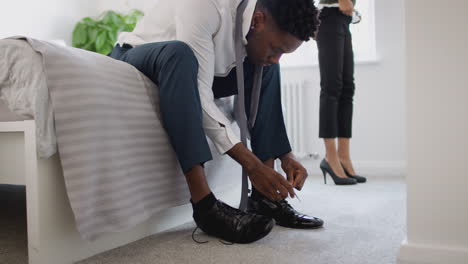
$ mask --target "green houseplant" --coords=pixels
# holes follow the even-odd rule
[[[127,14],[123,14],[112,11],[107,11],[102,14],[96,19],[89,17],[84,18],[76,24],[73,32],[72,41],[72,47],[80,48],[106,55],[111,52],[120,32],[131,32],[135,28],[137,21],[145,14],[138,10],[132,10]]]

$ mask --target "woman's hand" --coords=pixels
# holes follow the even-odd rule
[[[339,8],[342,13],[349,16],[352,16],[354,11],[354,6],[351,0],[339,0]]]

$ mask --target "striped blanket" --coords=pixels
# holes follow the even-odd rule
[[[160,210],[187,203],[189,198],[188,189],[158,114],[157,87],[147,78],[130,65],[99,54],[31,39],[26,39],[32,48],[42,55],[47,83],[53,108],[58,149],[63,169],[67,191],[75,217],[78,230],[85,239],[93,240],[106,233],[123,231],[144,221]],[[233,184],[232,171],[221,175],[212,174],[207,177],[214,189],[224,185]],[[230,159],[215,157],[216,167],[235,166]]]

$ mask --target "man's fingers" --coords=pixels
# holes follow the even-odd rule
[[[281,182],[280,182],[282,186],[284,186],[287,190],[291,198],[294,198],[295,197],[295,193],[293,189],[293,185],[291,184],[282,177],[281,178]]]
[[[284,199],[288,197],[288,191],[285,187],[280,184],[279,183],[276,187],[279,192],[280,195],[282,199]]]
[[[301,184],[303,183],[303,179],[301,175],[298,175],[296,179],[295,185],[293,187],[298,190],[301,190],[302,186]]]
[[[307,180],[308,176],[308,175],[307,171],[306,171],[302,181],[300,185],[301,190],[304,185],[306,180]]]
[[[271,190],[271,196],[273,201],[277,201],[282,200],[282,197],[280,193],[279,194],[276,187],[272,185],[271,188],[272,192]]]
[[[267,197],[268,199],[272,200],[276,200],[276,196],[277,196],[276,192],[274,192],[272,186],[271,188],[265,187],[263,189],[262,187],[261,193]]]
[[[300,170],[298,169],[296,169],[294,173],[294,178],[293,187],[296,188],[297,188],[297,187],[301,180],[302,176],[302,174]]]
[[[294,169],[288,169],[286,172],[287,177],[287,181],[292,185],[294,185],[294,179],[295,181],[294,173]]]
[[[298,170],[297,172],[296,170],[296,174],[294,187],[297,188],[301,186],[301,183],[302,185],[304,181],[306,176],[305,172],[302,172]]]
[[[280,199],[280,196],[277,191],[277,188],[275,187],[271,184],[267,184],[263,189],[264,190],[263,193],[268,199],[275,201]]]
[[[296,189],[300,190],[298,191],[302,190],[303,187],[306,179],[305,176],[296,187]]]

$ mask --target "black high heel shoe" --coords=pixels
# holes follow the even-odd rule
[[[349,178],[352,178],[356,180],[358,184],[359,183],[364,183],[368,180],[365,177],[357,175],[354,175],[354,176],[349,173],[348,172],[348,171],[342,166],[344,170],[344,171]]]
[[[329,173],[333,180],[336,185],[352,185],[357,183],[357,180],[353,178],[343,178],[339,177],[334,173],[332,169],[329,165],[327,161],[324,158],[320,164],[320,167],[323,173],[324,177],[324,182],[326,185],[326,174]]]

